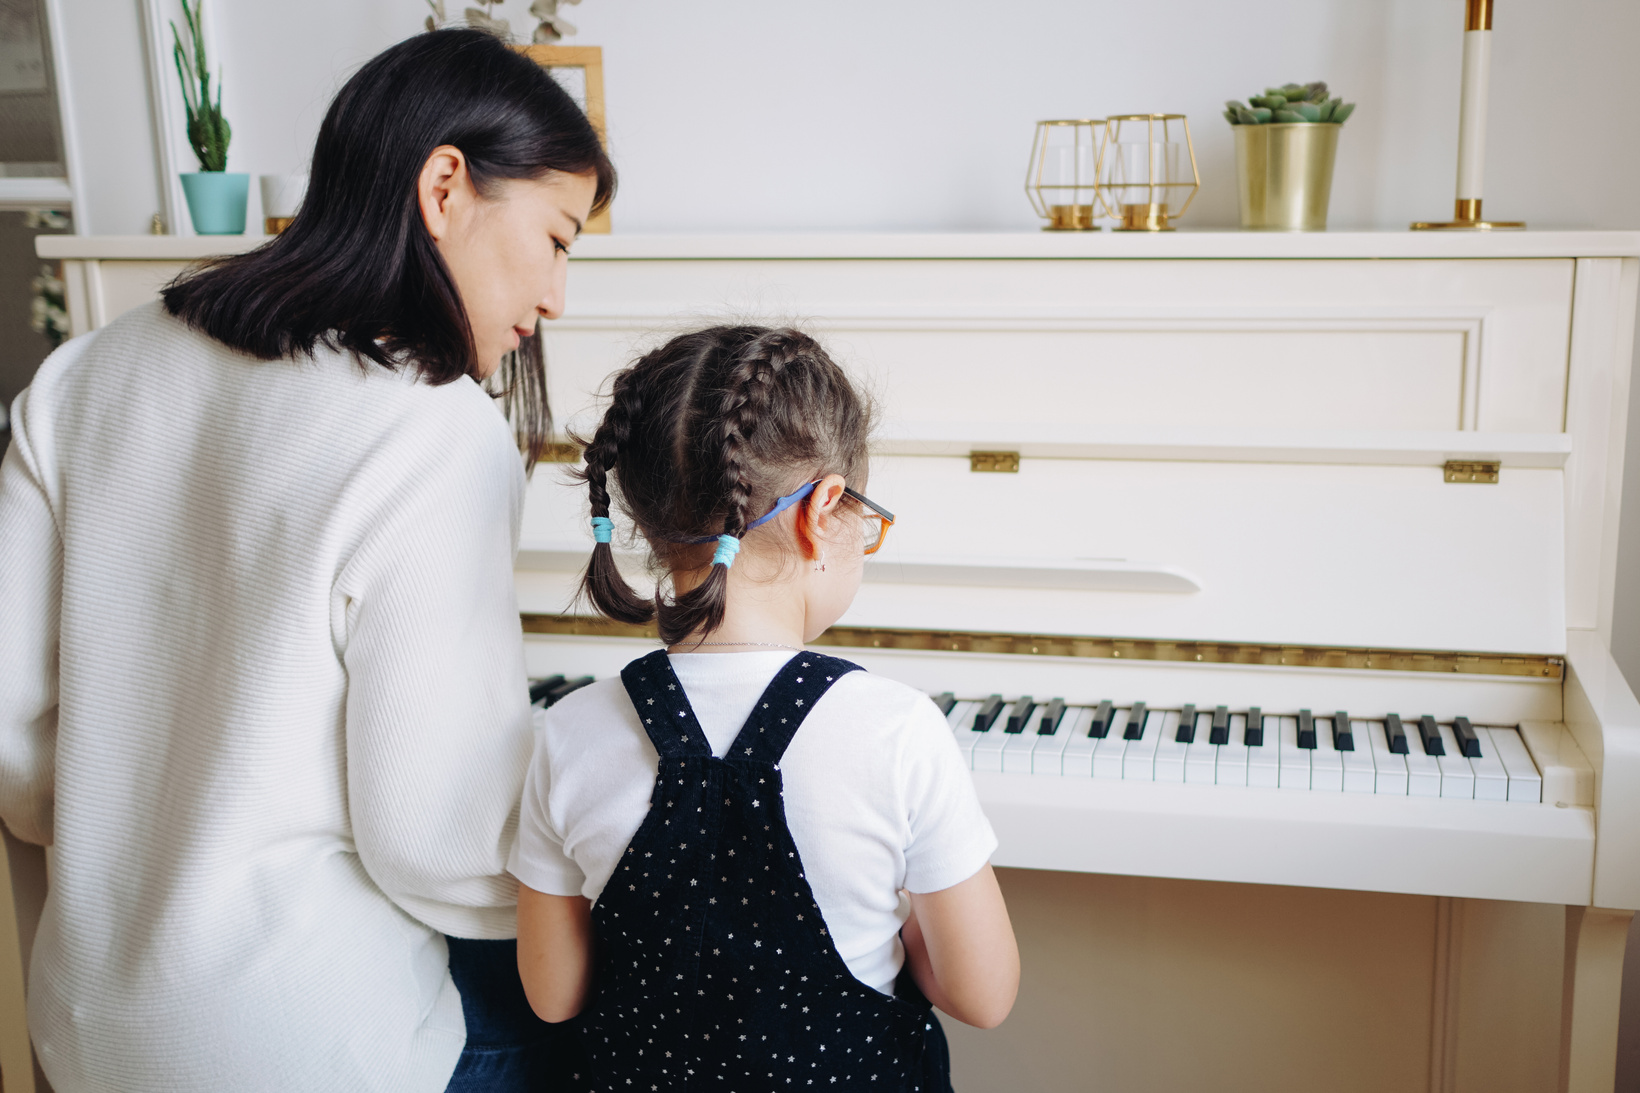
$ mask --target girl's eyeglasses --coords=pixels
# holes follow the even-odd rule
[[[869,555],[880,549],[894,520],[894,515],[850,487],[845,487],[845,494],[864,507],[864,554]],[[811,494],[818,482],[810,482],[788,495],[779,498],[767,513],[748,524],[744,532],[748,532],[774,519],[785,510]],[[691,544],[703,544],[717,541],[718,536],[706,536],[684,541]]]
[[[845,487],[845,494],[864,507],[864,554],[871,555],[881,548],[895,519],[893,514],[850,487]]]

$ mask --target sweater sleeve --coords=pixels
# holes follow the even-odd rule
[[[52,835],[55,753],[58,704],[58,650],[62,581],[62,544],[56,521],[24,425],[27,390],[16,401],[13,438],[0,465],[0,621],[0,728],[0,818],[19,839],[48,844]]]
[[[398,905],[425,924],[453,936],[491,939],[516,936],[516,886],[505,870],[531,745],[526,673],[512,570],[524,490],[521,463],[502,423],[485,421],[446,443],[393,452],[407,468],[337,581],[345,619],[347,802],[357,851],[372,880]]]

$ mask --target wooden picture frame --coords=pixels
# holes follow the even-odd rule
[[[606,123],[601,46],[530,45],[519,47],[524,54],[543,67],[549,69],[579,69],[582,75],[583,98],[579,103],[598,133],[606,149],[608,145]],[[591,218],[584,228],[583,232],[607,234],[611,231],[610,213],[607,209]]]

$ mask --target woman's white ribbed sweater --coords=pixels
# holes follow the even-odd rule
[[[54,844],[53,885],[31,960],[29,1019],[44,1069],[58,1091],[436,1092],[446,1084],[466,1034],[441,935],[504,938],[515,933],[514,884],[503,874],[531,743],[521,636],[511,575],[525,480],[510,432],[491,400],[470,379],[436,387],[322,349],[314,360],[253,361],[182,325],[151,304],[54,353],[13,407],[13,441],[0,469],[0,816],[18,837]]]

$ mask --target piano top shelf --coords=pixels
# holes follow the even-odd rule
[[[1085,233],[1009,232],[927,233],[624,233],[583,236],[575,245],[573,257],[577,261],[819,259],[1455,259],[1640,257],[1640,231],[1545,231],[1448,233],[1404,231],[1250,232],[1226,229],[1149,234],[1102,231]],[[37,255],[49,259],[142,260],[190,260],[248,250],[267,242],[266,236],[64,236],[38,236]]]

